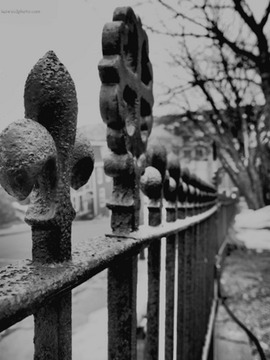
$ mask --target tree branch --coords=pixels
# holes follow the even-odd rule
[[[241,0],[233,0],[233,1],[235,8],[235,9],[244,21],[256,35],[260,29],[260,28],[251,12],[249,16],[247,13],[246,13],[242,5],[243,1],[245,3],[245,1]],[[247,5],[247,4],[244,5],[248,6]]]
[[[266,8],[264,16],[262,18],[260,23],[259,24],[259,25],[261,29],[262,30],[267,22],[269,17],[270,9],[270,0],[267,7],[268,8]]]
[[[221,47],[225,44],[236,54],[242,57],[247,58],[251,60],[256,64],[259,62],[259,57],[254,54],[251,52],[239,46],[234,42],[229,40],[224,34],[218,27],[216,23],[212,22],[212,26],[211,30],[215,36],[215,39],[219,42]]]

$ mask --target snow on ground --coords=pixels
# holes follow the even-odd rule
[[[257,210],[242,209],[235,217],[234,227],[233,225],[234,231],[235,239],[243,243],[248,248],[252,249],[256,249],[259,251],[266,250],[270,250],[270,205],[265,207]]]

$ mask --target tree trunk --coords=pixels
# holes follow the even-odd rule
[[[237,185],[241,194],[245,197],[247,204],[250,209],[256,210],[266,205],[264,203],[263,196],[262,185],[258,177],[258,183],[253,183],[251,180],[250,175],[247,171],[243,171],[239,173],[237,177],[238,179],[238,185]]]
[[[249,162],[248,167],[244,167],[240,162],[237,165],[234,161],[233,165],[225,159],[221,152],[219,152],[219,158],[223,166],[223,167],[230,177],[235,186],[239,189],[240,194],[245,197],[247,204],[250,209],[258,209],[265,206],[264,195],[264,178],[260,174],[258,169],[254,165],[254,164],[251,158]],[[235,166],[238,170],[236,172]]]

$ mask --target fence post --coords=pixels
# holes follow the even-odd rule
[[[182,177],[180,177],[179,182],[177,196],[177,218],[180,219],[184,219],[186,216],[187,207],[186,204],[188,189],[186,184],[182,179]]]
[[[165,359],[169,360],[173,359],[174,351],[174,334],[174,321],[175,299],[175,275],[176,253],[176,243],[177,235],[174,234],[167,237],[166,242],[166,298],[165,331]],[[177,218],[177,196],[180,177],[180,168],[179,159],[177,155],[173,153],[169,153],[167,157],[167,163],[168,175],[164,185],[164,196],[167,202],[166,209],[166,216],[167,222],[174,222]]]
[[[139,225],[140,196],[139,189],[140,178],[145,165],[145,152],[152,125],[152,108],[153,104],[152,83],[152,68],[148,55],[148,39],[139,19],[130,7],[119,7],[114,12],[112,22],[105,24],[102,35],[102,47],[103,57],[99,64],[99,75],[102,83],[100,93],[100,107],[102,119],[107,124],[107,144],[110,151],[104,161],[105,173],[113,178],[113,189],[112,198],[107,205],[112,212],[111,219],[111,226],[114,235],[127,235],[131,232],[137,230]],[[108,359],[136,359],[136,322],[137,255],[109,267],[108,274],[108,330],[109,334],[108,347]],[[123,237],[119,241],[125,241]]]
[[[142,190],[149,199],[149,203],[148,207],[149,213],[148,221],[150,226],[157,226],[161,224],[162,220],[163,192],[163,186],[165,178],[167,163],[167,155],[165,147],[161,145],[158,141],[154,141],[148,146],[146,157],[146,162],[147,166],[144,174],[141,179]],[[158,359],[159,353],[159,319],[160,297],[160,271],[161,239],[156,239],[148,246],[148,293],[147,316],[146,356],[146,360]]]
[[[77,115],[77,102],[75,86],[69,74],[53,52],[49,51],[44,57],[39,60],[30,73],[26,81],[24,97],[25,111],[26,118],[13,123],[2,132],[0,139],[1,146],[0,167],[0,178],[2,186],[12,195],[20,199],[24,199],[31,193],[30,203],[26,215],[26,222],[32,226],[32,254],[34,267],[47,266],[48,270],[53,263],[71,260],[71,226],[75,213],[70,201],[70,186],[76,189],[86,183],[93,169],[93,152],[89,143],[80,135],[75,142]],[[71,292],[69,291],[44,305],[34,313],[35,325],[34,343],[35,347],[34,360],[50,359],[63,360],[71,359]]]
[[[192,265],[193,243],[193,228],[188,228],[178,234],[178,295],[177,318],[177,359],[188,359],[191,355],[191,347],[192,327],[191,323],[192,301]],[[187,210],[184,216],[191,216],[193,212],[193,199],[194,191],[189,183],[190,175],[188,170],[184,169],[181,174],[182,180],[182,186],[180,191],[186,190],[186,195],[182,194],[180,198],[186,198],[187,202],[186,206]],[[183,187],[183,183],[185,183],[186,187]]]
[[[193,307],[192,312],[193,312],[192,333],[192,341],[194,350],[193,353],[193,358],[195,359],[199,358],[201,347],[200,340],[203,334],[202,329],[203,323],[202,318],[203,318],[202,295],[202,283],[203,283],[201,263],[202,255],[200,247],[202,240],[202,223],[198,223],[194,225],[193,241],[194,247],[192,259],[192,267],[193,279],[192,281],[193,287],[192,291],[193,295],[192,303]],[[200,196],[200,192],[199,188],[200,184],[200,180],[194,175],[190,178],[190,182],[194,188],[194,207],[195,209],[194,214],[197,215],[201,212]]]

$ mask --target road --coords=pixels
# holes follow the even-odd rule
[[[91,314],[106,307],[106,294],[107,272],[104,271],[73,290],[72,316],[73,332],[75,334],[85,327]],[[31,316],[10,328],[5,332],[0,335],[0,360],[28,360],[33,358],[33,317]],[[0,266],[4,266],[15,261],[26,258],[31,258],[31,235],[30,228],[21,227],[23,231],[18,233],[16,227],[12,233],[0,236]],[[89,231],[91,238],[110,231],[109,218],[102,218],[89,221],[84,221],[74,222],[72,230],[72,242],[74,243]],[[89,350],[91,347],[91,339],[89,339]]]
[[[31,236],[30,227],[26,225],[22,224],[23,225],[14,226],[10,229],[0,231],[0,267],[10,264],[17,260],[24,259],[31,259]],[[110,231],[109,218],[107,217],[103,217],[101,218],[96,218],[92,220],[88,221],[77,221],[73,222],[72,231],[72,242],[73,244],[88,233],[90,237],[95,237]],[[3,236],[1,232],[4,234]]]

